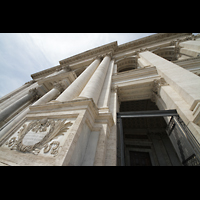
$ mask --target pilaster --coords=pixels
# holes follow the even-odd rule
[[[200,102],[200,91],[199,93],[200,78],[194,74],[183,68],[154,54],[154,53],[147,51],[139,54],[142,58],[146,60],[156,67],[157,70],[159,75],[164,78],[169,85],[187,102],[190,106],[190,110],[193,110],[198,102]]]

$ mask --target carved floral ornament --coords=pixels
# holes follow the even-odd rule
[[[39,100],[37,99],[41,98],[42,95],[40,94],[37,88],[33,88],[29,90],[29,94],[33,96],[34,97],[33,100]]]
[[[117,85],[113,85],[111,88],[111,91],[117,93],[118,91],[118,86]]]
[[[165,80],[164,78],[159,78],[161,79],[155,79],[153,82],[153,86],[152,91],[157,94],[158,94],[158,92],[161,86],[164,86],[169,85]]]
[[[44,118],[40,120],[35,120],[31,121],[28,125],[24,123],[18,133],[18,137],[13,137],[9,140],[6,143],[11,150],[17,150],[25,153],[26,152],[32,153],[36,155],[40,153],[40,152],[42,148],[44,153],[48,153],[50,151],[51,154],[55,156],[58,154],[58,151],[61,146],[59,141],[51,141],[60,135],[64,135],[64,132],[66,132],[72,124],[72,123],[68,121],[65,119],[52,119]]]
[[[160,97],[159,92],[161,86],[165,86],[169,85],[165,80],[164,78],[159,78],[161,79],[155,79],[153,82],[152,93],[151,98],[150,98],[152,102],[156,102],[157,97]]]

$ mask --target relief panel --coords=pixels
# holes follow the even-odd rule
[[[6,147],[10,148],[10,150],[14,150],[25,153],[32,153],[36,155],[41,154],[47,154],[53,156],[57,156],[59,150],[66,139],[68,134],[68,130],[72,126],[74,119],[56,119],[42,118],[44,119],[36,120],[29,120],[24,123],[5,143],[3,146]]]

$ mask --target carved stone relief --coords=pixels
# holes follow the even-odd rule
[[[40,153],[40,151],[44,148],[43,152],[46,153],[50,152],[52,155],[56,156],[60,147],[60,142],[58,141],[51,141],[61,135],[64,135],[64,132],[66,132],[72,124],[72,123],[68,121],[65,119],[54,119],[42,118],[44,119],[37,120],[33,120],[29,123],[24,123],[21,128],[18,132],[18,136],[17,137],[13,137],[5,143],[12,150],[17,150],[25,153],[26,152],[32,153],[36,155]]]
[[[164,86],[169,85],[165,80],[164,78],[159,78],[161,79],[155,79],[153,82],[153,86],[152,91],[156,93],[157,95],[158,93],[158,92],[161,86]]]

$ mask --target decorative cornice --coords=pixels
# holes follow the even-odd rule
[[[76,55],[60,61],[59,62],[61,65],[66,64],[70,64],[80,61],[84,59],[88,59],[102,54],[113,52],[117,47],[117,41],[110,43],[96,48],[92,49]]]
[[[57,70],[60,70],[61,68],[61,66],[59,65],[54,67],[53,67],[40,71],[36,73],[32,74],[31,75],[32,78],[35,79],[41,78],[41,77],[49,75]]]
[[[199,35],[193,36],[191,36],[191,33],[159,33],[136,40],[117,46],[117,41],[89,50],[84,52],[65,59],[59,61],[60,65],[32,74],[31,76],[33,79],[37,79],[50,74],[54,72],[58,69],[58,70],[67,65],[74,65],[74,64],[85,60],[94,58],[94,60],[96,56],[101,56],[106,54],[107,53],[111,52],[113,54],[110,56],[114,56],[117,54],[122,53],[126,51],[131,50],[136,51],[131,55],[135,55],[137,51],[140,52],[146,50],[151,50],[145,47],[151,45],[153,45],[160,42],[163,42],[172,40],[173,45],[174,44],[178,41],[173,39],[180,38],[186,36],[187,36],[186,39],[195,39],[199,37],[200,37]]]
[[[122,51],[127,50],[132,48],[136,49],[141,47],[141,49],[143,45],[144,46],[148,45],[152,43],[155,43],[163,41],[168,40],[171,38],[180,37],[182,36],[192,34],[190,33],[158,33],[160,34],[156,34],[149,36],[136,40],[120,45],[118,47],[115,52],[115,54],[117,53],[124,52]]]
[[[67,72],[71,71],[71,69],[69,65],[65,65],[67,66],[63,66],[61,69],[65,70]]]

